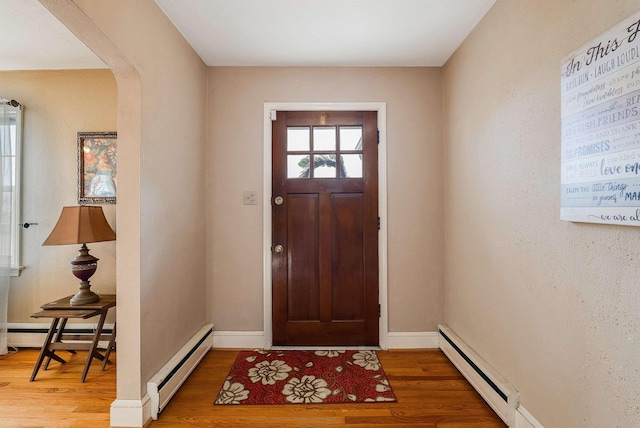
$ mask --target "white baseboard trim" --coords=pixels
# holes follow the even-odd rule
[[[149,395],[145,395],[141,400],[120,400],[116,399],[111,405],[110,410],[110,428],[131,427],[143,427],[151,418],[151,403]]]
[[[422,349],[439,348],[438,332],[389,332],[387,338],[387,345],[388,349]]]
[[[8,333],[7,337],[9,346],[20,348],[41,348],[44,342],[51,323],[7,323]],[[91,333],[95,328],[96,324],[80,323],[70,323],[66,326],[65,331],[73,333]],[[105,324],[103,328],[103,334],[110,334],[114,324]],[[100,342],[101,347],[107,346],[107,342]]]
[[[264,331],[214,331],[213,336],[213,348],[239,348],[262,349],[264,346]],[[388,349],[414,349],[439,348],[438,336],[438,332],[389,332],[387,338],[387,345]]]
[[[516,409],[515,422],[515,428],[544,428],[544,426],[534,417],[521,405]]]
[[[262,349],[264,346],[264,331],[214,331],[213,336],[213,348],[240,348],[244,349],[248,348],[253,349]]]

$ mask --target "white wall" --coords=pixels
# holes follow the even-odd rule
[[[445,160],[445,194],[446,320],[449,326],[514,385],[520,392],[523,405],[546,427],[633,427],[640,421],[640,311],[639,264],[640,228],[560,222],[560,63],[566,55],[640,9],[640,1],[556,0],[499,0],[444,68]]]

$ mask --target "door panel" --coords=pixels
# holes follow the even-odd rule
[[[378,345],[378,204],[377,133],[376,112],[278,112],[273,125],[273,252],[272,257],[273,345]]]
[[[364,276],[363,267],[364,253],[362,236],[364,231],[363,224],[363,198],[361,194],[333,194],[333,222],[332,263],[333,282],[332,287],[332,306],[333,320],[364,320]]]
[[[319,320],[319,308],[318,253],[319,244],[318,239],[319,222],[318,215],[318,200],[317,195],[294,195],[289,196],[287,205],[288,211],[288,265],[289,269],[288,276],[288,308],[290,320]]]

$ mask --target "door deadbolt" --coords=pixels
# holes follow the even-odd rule
[[[274,203],[279,206],[283,204],[284,200],[282,196],[277,196],[276,198],[275,196]]]
[[[276,245],[274,248],[274,252],[278,254],[283,253],[284,249],[285,248],[281,245]]]

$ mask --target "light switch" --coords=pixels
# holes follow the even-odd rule
[[[257,205],[258,203],[258,192],[254,191],[245,191],[243,194],[243,201],[244,205]]]

